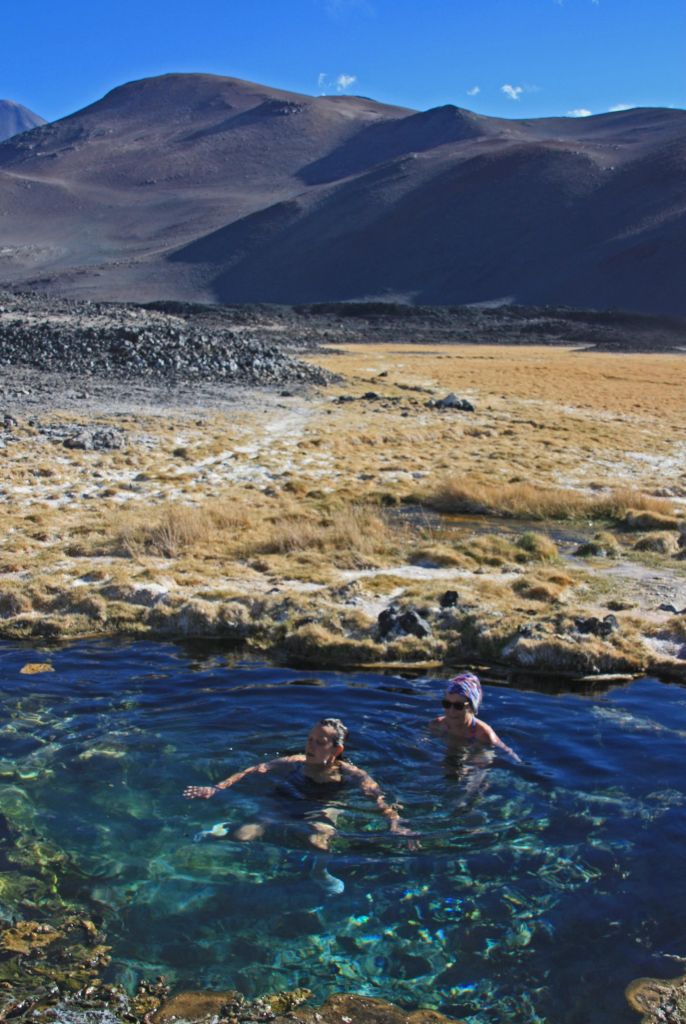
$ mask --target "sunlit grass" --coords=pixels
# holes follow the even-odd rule
[[[545,524],[568,519],[586,535],[609,525],[587,550],[589,557],[621,556],[639,566],[668,566],[672,575],[684,572],[677,536],[686,489],[683,401],[686,360],[669,357],[620,357],[546,349],[446,346],[434,354],[419,346],[358,346],[314,359],[350,375],[349,381],[307,399],[304,409],[283,412],[281,406],[247,411],[245,415],[133,416],[116,420],[130,435],[126,450],[82,453],[50,444],[29,431],[0,451],[3,472],[0,487],[0,564],[9,578],[1,581],[5,613],[26,620],[26,628],[63,636],[76,629],[106,630],[156,628],[175,632],[241,635],[241,615],[225,609],[240,599],[250,609],[249,624],[263,639],[285,630],[299,634],[293,649],[317,657],[319,644],[332,656],[380,658],[388,650],[369,637],[378,609],[393,595],[435,608],[445,588],[458,589],[474,623],[460,626],[495,654],[504,637],[535,616],[567,614],[577,601],[608,600],[618,584],[610,579],[606,592],[589,584],[608,566],[577,562],[570,573]],[[449,391],[474,400],[475,414],[427,409],[426,402]],[[154,610],[135,603],[135,589],[149,584],[166,591],[164,603]],[[405,504],[417,501],[459,517],[447,523],[431,511],[405,516]],[[529,520],[541,526],[517,536],[517,526],[499,532],[499,517]],[[423,649],[415,638],[393,648],[398,656]],[[361,634],[347,646],[340,640],[346,630]],[[337,392],[356,396],[353,402],[332,402]],[[313,617],[322,631],[297,623]],[[370,389],[382,396],[377,402],[363,400]],[[358,606],[346,604],[348,586]],[[268,610],[284,598],[273,619]]]
[[[429,507],[445,513],[459,513],[500,516],[534,520],[596,518],[620,521],[631,511],[645,511],[668,517],[674,507],[667,499],[652,497],[627,488],[617,488],[606,494],[586,494],[572,489],[538,485],[524,482],[491,484],[474,482],[463,478],[446,478],[434,487],[418,494],[416,498]]]

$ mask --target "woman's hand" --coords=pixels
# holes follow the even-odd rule
[[[184,797],[191,799],[201,798],[204,799],[208,799],[214,796],[218,791],[218,787],[214,786],[188,786],[183,792]]]
[[[398,818],[391,822],[390,826],[390,831],[395,835],[400,835],[407,838],[407,846],[410,851],[418,851],[421,847],[418,833],[414,832],[403,823],[402,819]]]

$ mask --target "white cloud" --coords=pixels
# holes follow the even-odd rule
[[[338,92],[343,91],[356,82],[357,78],[355,75],[340,74],[336,79],[336,85]]]
[[[320,93],[324,94],[330,91],[335,87],[336,91],[340,92],[344,91],[357,81],[357,76],[341,73],[335,79],[331,79],[326,73],[322,72],[318,76],[317,82]]]
[[[470,88],[466,90],[468,96],[475,96],[481,92],[480,88],[478,85]]]
[[[618,103],[620,104],[616,104],[609,108],[609,112],[618,112],[627,110],[632,109],[632,105],[628,104]]]
[[[512,100],[519,100],[521,95],[524,90],[522,86],[514,86],[510,84],[505,84],[501,87],[501,91]]]
[[[568,111],[567,112],[566,116],[573,117],[581,118],[585,117],[592,116],[592,111],[586,108],[576,108]]]

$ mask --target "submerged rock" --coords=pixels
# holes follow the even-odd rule
[[[178,993],[163,1003],[150,1017],[152,1024],[164,1024],[164,1022],[179,1020],[191,1022],[203,1021],[207,1018],[226,1017],[235,1013],[245,1002],[245,998],[237,990],[217,991],[196,991],[190,990]]]
[[[48,946],[61,937],[60,932],[47,924],[34,921],[19,921],[12,927],[7,929],[0,934],[0,953],[4,955],[18,954],[27,955]]]
[[[449,1018],[436,1011],[425,1009],[421,1009],[410,1012],[386,1001],[381,999],[348,994],[331,995],[320,1007],[302,1007],[298,1009],[297,1018],[304,1024],[382,1024],[455,1024],[455,1018]],[[276,1024],[292,1023],[293,1017],[276,1017]]]
[[[625,992],[628,1003],[635,1011],[642,1014],[641,1024],[680,1024],[686,1020],[686,974],[671,980],[648,978],[641,978],[630,983]]]

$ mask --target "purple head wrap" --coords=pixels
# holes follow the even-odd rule
[[[450,679],[447,686],[447,693],[459,693],[471,702],[474,713],[477,714],[483,698],[482,688],[478,677],[471,672],[465,671]]]

